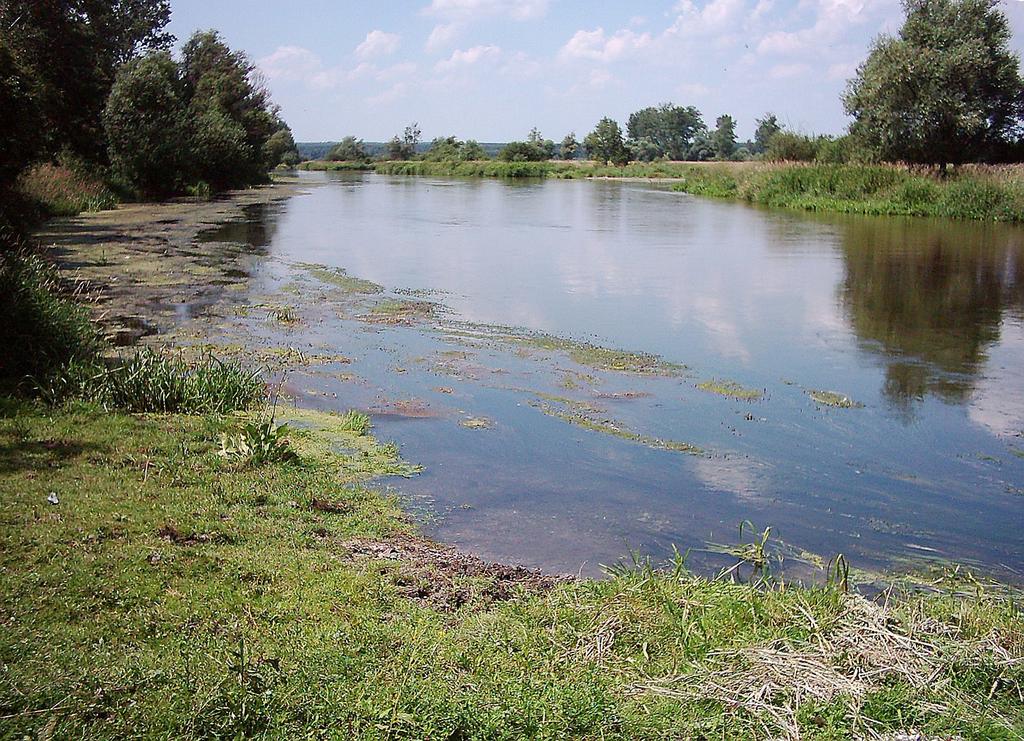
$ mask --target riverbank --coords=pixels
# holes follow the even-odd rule
[[[299,167],[306,170],[370,170],[389,175],[489,177],[609,178],[671,181],[674,190],[695,195],[739,200],[768,207],[810,211],[875,215],[942,217],[946,218],[1008,222],[1024,222],[1024,170],[1017,166],[964,166],[943,180],[930,173],[894,165],[827,165],[792,163],[728,162],[689,163],[675,162],[632,163],[624,166],[607,166],[590,162],[432,162],[428,161],[388,162],[371,163],[306,162]]]
[[[221,455],[220,437],[239,428],[238,417],[120,414],[76,402],[57,409],[5,398],[0,405],[0,469],[3,570],[0,723],[4,735],[123,737],[145,727],[149,734],[179,737],[316,735],[344,729],[351,737],[660,737],[665,736],[884,737],[913,727],[930,735],[987,738],[1024,732],[1019,694],[1024,634],[1018,607],[1003,594],[953,573],[938,581],[933,594],[895,594],[873,602],[842,589],[841,583],[815,588],[753,586],[630,564],[601,581],[551,578],[521,569],[489,565],[421,539],[393,500],[366,486],[380,472],[355,451],[378,446],[369,433],[350,430],[333,415],[282,414],[301,460],[245,466]]]
[[[934,574],[926,593],[899,587],[874,602],[855,595],[857,574],[804,588],[772,580],[746,584],[751,569],[764,555],[754,542],[731,547],[738,569],[720,580],[699,577],[676,565],[658,574],[644,562],[617,568],[607,580],[556,578],[473,559],[418,537],[414,526],[376,481],[381,474],[412,473],[396,449],[346,418],[277,407],[294,458],[246,465],[233,442],[248,417],[229,415],[128,415],[77,402],[57,407],[7,399],[0,406],[0,563],[4,576],[0,735],[124,737],[138,731],[177,737],[346,734],[357,737],[670,737],[886,737],[914,727],[932,735],[1011,736],[1024,730],[1019,702],[1024,630],[1012,592],[956,572]],[[156,317],[154,330],[196,321],[188,316],[258,309],[233,302],[258,248],[227,242],[260,227],[242,221],[209,234],[211,220],[242,216],[240,199],[186,208],[176,204],[90,215],[86,223],[53,224],[47,232],[69,273],[110,291],[92,307],[98,317],[124,304]],[[312,264],[304,269],[355,303],[342,306],[372,326],[406,319],[374,284]],[[572,355],[596,368],[653,360],[531,337],[529,342]],[[297,316],[259,298],[267,321],[294,327]],[[238,194],[254,208],[272,208],[271,191]],[[303,347],[293,353],[308,362],[315,350]]]

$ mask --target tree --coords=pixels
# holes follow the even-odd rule
[[[581,146],[577,139],[574,131],[566,135],[563,139],[560,145],[560,154],[562,159],[567,160],[572,160],[576,159],[579,153]]]
[[[998,9],[997,0],[904,0],[906,19],[897,37],[880,35],[843,96],[846,112],[855,118],[850,130],[859,145],[880,159],[944,166],[987,157],[1019,132],[1024,103],[1018,57],[1009,50],[1011,32],[1005,15]]]
[[[386,154],[388,159],[395,160],[410,160],[415,156],[417,146],[420,140],[421,134],[418,124],[415,122],[405,128],[401,138],[397,135],[392,138],[386,145]]]
[[[342,140],[331,148],[325,156],[325,159],[332,161],[366,162],[370,157],[365,149],[364,141],[353,136],[345,136]]]
[[[485,160],[489,159],[486,151],[476,140],[466,140],[463,145],[460,154],[460,158],[464,161],[470,161]]]
[[[103,115],[112,166],[126,183],[146,195],[164,195],[201,180],[216,189],[248,185],[266,179],[266,171],[290,151],[297,160],[292,137],[262,85],[253,76],[254,67],[244,54],[230,50],[213,31],[195,34],[184,47],[181,62],[177,64],[167,52],[153,52],[124,66],[117,76]]]
[[[663,156],[662,150],[655,141],[647,137],[643,137],[639,139],[627,139],[626,146],[630,153],[631,159],[646,162],[651,162]]]
[[[771,138],[782,129],[775,114],[771,113],[767,113],[763,119],[756,119],[757,126],[754,137],[754,151],[758,153],[762,153],[766,151],[769,145]]]
[[[264,178],[267,168],[263,155],[264,144],[279,128],[280,120],[277,110],[270,102],[269,94],[256,75],[256,67],[243,52],[230,50],[215,31],[195,32],[182,49],[181,74],[185,96],[189,103],[189,116],[193,123],[194,162],[197,168],[196,177],[220,188],[253,183]]]
[[[43,142],[43,125],[42,114],[35,95],[35,89],[25,67],[21,63],[15,50],[10,47],[5,38],[0,37],[0,193],[15,180],[18,174],[37,154]]]
[[[716,127],[711,136],[712,145],[717,159],[726,160],[731,157],[736,147],[735,121],[730,115],[724,114],[716,118]]]
[[[591,158],[604,163],[611,163],[619,165],[628,163],[629,155],[624,143],[621,128],[617,122],[605,116],[600,120],[593,131],[585,137],[584,145],[588,154]]]
[[[817,140],[810,136],[790,131],[780,130],[770,138],[765,154],[766,159],[774,161],[802,161],[807,162],[816,160],[819,144]]]
[[[290,127],[284,122],[279,120],[279,128],[266,141],[263,148],[266,167],[270,169],[282,164],[291,167],[297,164],[300,160],[296,145]]]
[[[647,139],[657,147],[659,157],[664,156],[674,160],[686,159],[695,136],[706,129],[700,112],[694,107],[676,106],[670,103],[664,103],[657,107],[650,107],[639,110],[630,115],[627,124],[629,138],[636,141]]]
[[[158,52],[131,62],[122,69],[113,86],[103,114],[103,122],[109,144],[109,156],[115,172],[128,183],[146,195],[161,195],[173,192],[183,184],[181,175],[189,139],[186,124],[186,116],[178,67],[167,52]]]
[[[0,26],[5,44],[19,60],[22,87],[28,85],[42,124],[39,129],[43,153],[51,155],[64,148],[91,161],[102,161],[106,146],[103,135],[102,111],[119,67],[143,49],[167,49],[174,37],[163,31],[170,18],[170,0],[3,0],[0,4]]]
[[[527,143],[537,149],[540,155],[539,160],[553,159],[555,155],[555,145],[552,140],[544,138],[538,129],[533,127],[527,137]]]

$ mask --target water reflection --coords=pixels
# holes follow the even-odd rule
[[[896,219],[854,219],[844,226],[841,243],[844,273],[838,292],[850,324],[865,348],[881,357],[886,365],[883,395],[903,417],[913,418],[915,405],[931,393],[949,403],[964,403],[972,393],[977,375],[983,371],[990,347],[1000,339],[1000,328],[1005,312],[1019,316],[1024,303],[1024,262],[1021,258],[1021,235],[1019,230],[1000,226]]]

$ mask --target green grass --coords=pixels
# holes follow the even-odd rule
[[[814,165],[780,164],[730,168],[696,167],[673,186],[674,190],[713,197],[735,198],[770,207],[814,211],[877,215],[922,216],[1012,222],[1024,221],[1024,177],[1017,168],[967,167],[943,180],[924,172],[915,172],[899,166],[871,165]]]
[[[388,467],[364,462],[365,445],[388,448],[311,412],[287,418],[300,460],[242,467],[219,456],[218,438],[237,424],[220,416],[126,415],[79,403],[57,408],[0,397],[0,692],[0,737],[147,737],[546,738],[764,738],[796,733],[813,738],[854,738],[914,727],[929,734],[970,738],[1013,737],[1024,731],[1024,708],[1019,701],[1024,635],[1019,609],[996,593],[972,586],[970,594],[907,595],[881,608],[832,588],[761,588],[692,576],[680,562],[661,573],[644,561],[621,565],[605,581],[572,580],[550,589],[499,588],[498,577],[448,570],[443,559],[417,563],[401,546],[412,529],[394,501],[365,487]]]
[[[220,360],[209,354],[191,362],[178,355],[145,349],[106,365],[93,361],[69,363],[50,373],[36,384],[41,396],[51,402],[61,402],[73,399],[92,401],[106,408],[134,412],[173,412],[222,414],[249,408],[266,397],[266,387],[259,369],[250,370],[235,362]]]
[[[761,399],[764,394],[763,390],[745,388],[737,382],[727,380],[714,379],[697,384],[697,388],[704,391],[733,399],[747,401],[753,401]]]

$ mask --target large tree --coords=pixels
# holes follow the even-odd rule
[[[163,30],[170,18],[170,0],[1,0],[0,5],[0,34],[19,62],[20,88],[29,88],[41,122],[40,130],[44,152],[52,155],[62,148],[92,160],[101,160],[105,150],[101,121],[101,113],[119,67],[141,50],[166,48],[174,39]]]
[[[656,107],[648,107],[632,113],[627,122],[627,130],[630,139],[635,141],[648,140],[647,148],[652,144],[657,148],[658,156],[664,156],[676,161],[687,158],[695,136],[706,129],[700,111],[692,106],[687,107],[677,106],[670,103],[664,103]]]
[[[729,159],[732,155],[736,148],[736,144],[735,121],[732,116],[725,114],[720,116],[716,120],[716,127],[711,136],[711,139],[715,154],[718,159]]]
[[[584,145],[589,157],[603,163],[626,164],[629,159],[629,153],[624,143],[621,129],[618,123],[612,119],[605,117],[600,120],[593,131],[585,137]]]
[[[756,119],[757,126],[755,131],[754,140],[754,150],[758,153],[764,153],[768,148],[771,140],[773,136],[782,130],[782,126],[779,123],[775,114],[771,113],[766,113],[763,119]]]
[[[904,0],[906,19],[897,37],[883,35],[875,42],[866,61],[859,68],[844,97],[846,111],[855,118],[850,130],[859,145],[882,160],[945,165],[984,158],[1018,135],[1024,103],[1018,57],[1009,50],[1010,30],[1005,15],[998,9],[997,0]]]

